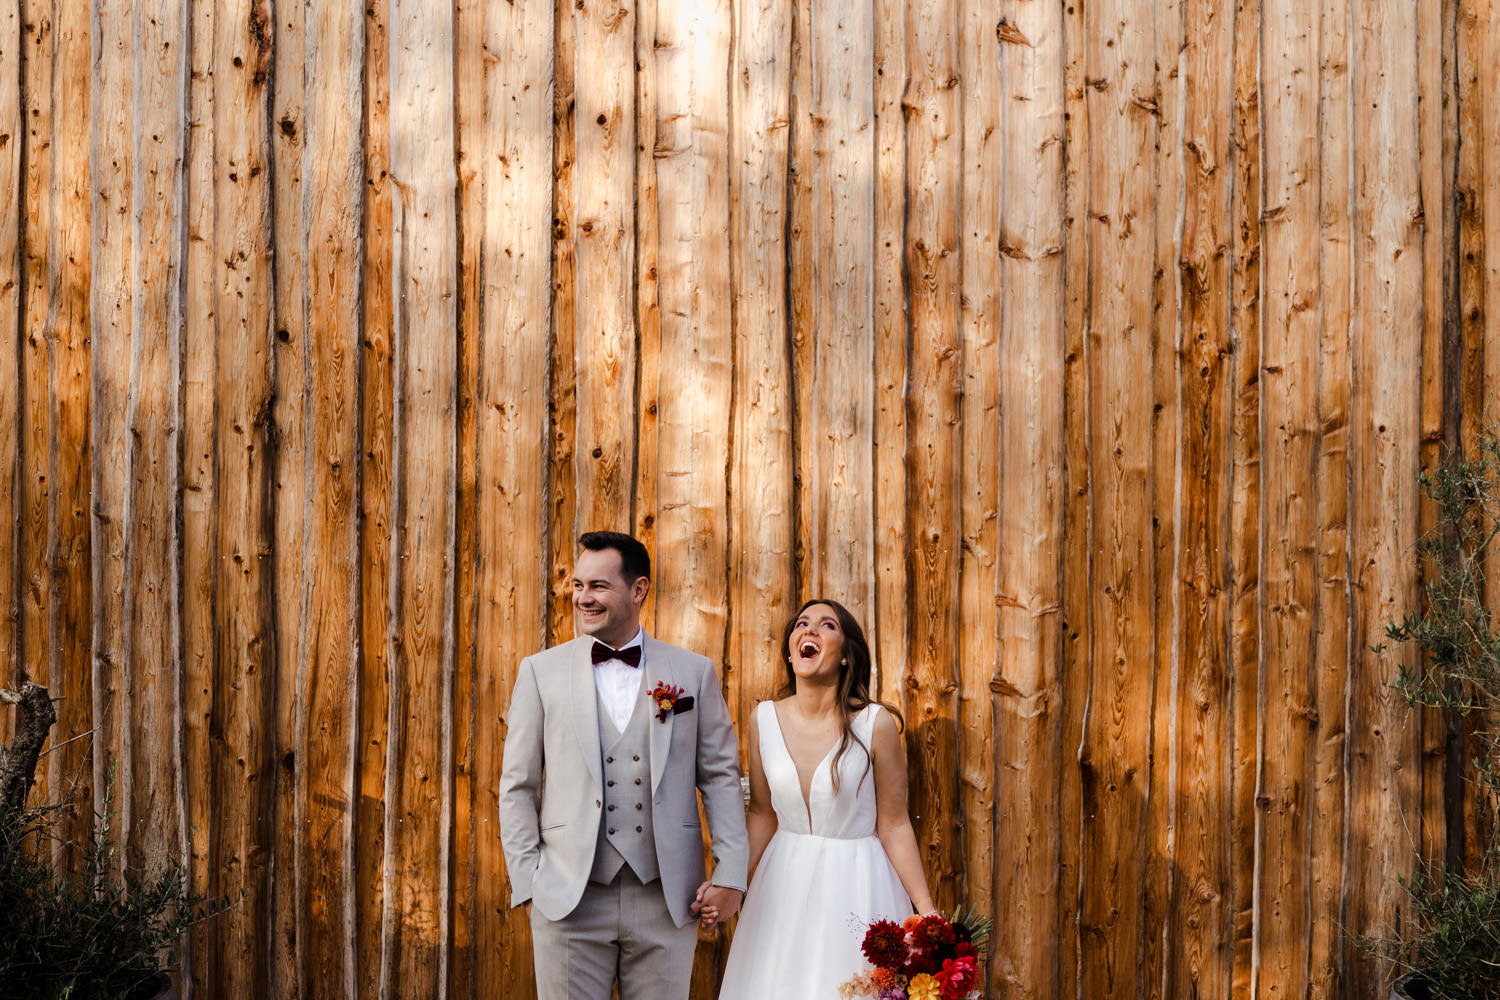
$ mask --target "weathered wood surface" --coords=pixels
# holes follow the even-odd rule
[[[32,678],[67,696],[35,796],[111,807],[132,857],[182,861],[200,892],[252,891],[238,909],[188,938],[182,983],[187,996],[528,996],[530,931],[509,902],[493,800],[510,687],[521,656],[573,634],[566,586],[579,530],[631,528],[657,560],[649,627],[715,658],[737,721],[781,684],[780,625],[814,590],[847,602],[868,626],[881,696],[906,708],[916,823],[940,903],[974,902],[998,917],[988,983],[993,997],[1368,996],[1384,973],[1346,935],[1387,929],[1405,914],[1394,876],[1422,854],[1472,855],[1478,834],[1447,725],[1403,710],[1385,687],[1397,661],[1367,648],[1419,594],[1417,469],[1491,425],[1500,372],[1499,13],[1490,2],[1286,0],[908,3],[388,0],[318,3],[22,0],[0,16],[0,687]],[[728,938],[704,936],[694,996],[712,997]]]

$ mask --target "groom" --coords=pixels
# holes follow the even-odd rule
[[[523,659],[511,698],[498,794],[501,838],[512,887],[512,905],[525,905],[531,922],[539,1000],[608,1000],[618,978],[621,1000],[686,1000],[697,937],[696,914],[706,907],[725,921],[737,911],[747,879],[747,840],[736,740],[716,673],[709,659],[655,640],[640,628],[640,609],[650,587],[650,558],[640,541],[616,531],[582,534],[571,587],[579,637]],[[698,791],[707,815],[715,864],[712,884],[705,883]]]

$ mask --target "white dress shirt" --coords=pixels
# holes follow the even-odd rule
[[[630,666],[617,658],[595,664],[594,673],[598,694],[616,729],[623,733],[628,725],[639,698],[643,668]],[[639,629],[635,636],[618,649],[625,649],[643,645],[644,629]]]

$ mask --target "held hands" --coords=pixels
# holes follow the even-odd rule
[[[699,886],[693,902],[690,906],[690,912],[699,916],[701,926],[705,929],[710,929],[730,919],[738,912],[743,896],[743,891],[714,885],[706,881]]]

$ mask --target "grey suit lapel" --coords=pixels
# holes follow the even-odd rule
[[[601,749],[598,713],[598,696],[590,653],[594,640],[587,641],[576,641],[570,653],[569,671],[573,721],[584,762],[596,783],[602,783],[601,764]]]
[[[652,713],[649,720],[650,732],[650,745],[651,787],[654,796],[662,778],[669,748],[672,728],[675,723],[675,714],[667,714],[665,721],[659,721],[656,717],[658,710],[656,703],[649,698],[649,693],[660,683],[672,684],[674,675],[668,660],[667,648],[647,634],[643,641],[642,682],[648,701],[647,709]]]

